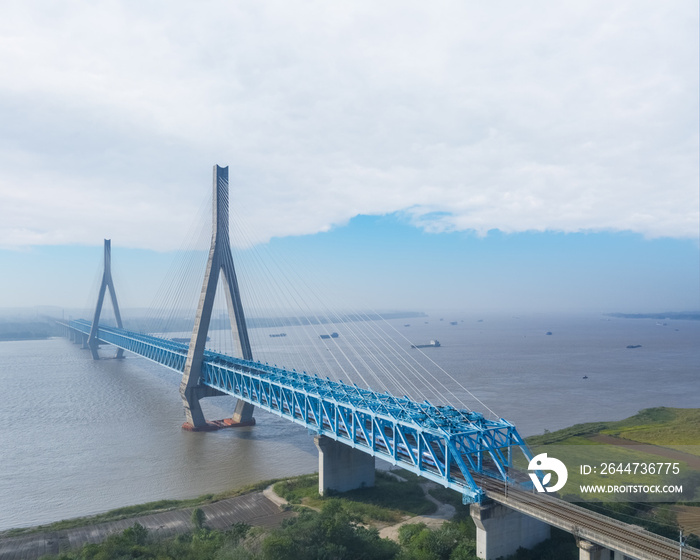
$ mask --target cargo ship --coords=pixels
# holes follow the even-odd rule
[[[436,347],[440,347],[441,345],[439,341],[437,340],[432,340],[427,344],[425,344],[411,345],[411,348],[423,348]]]
[[[330,334],[323,334],[319,335],[321,339],[325,339],[336,338],[339,336],[337,332],[334,332]]]

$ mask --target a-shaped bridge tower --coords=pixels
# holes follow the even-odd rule
[[[110,295],[117,326],[119,328],[123,328],[122,320],[119,308],[111,272],[111,240],[104,239],[104,261],[103,274],[91,329],[88,337],[87,344],[91,352],[93,359],[99,359],[99,342],[97,336],[97,332],[106,291],[108,288]],[[118,347],[116,358],[123,358],[123,349]]]
[[[207,337],[219,276],[221,275],[226,298],[233,339],[238,351],[238,355],[245,360],[252,361],[252,353],[230,246],[229,227],[229,191],[228,168],[215,165],[213,175],[213,221],[211,245],[201,295],[183,374],[180,391],[185,408],[186,422],[183,427],[194,430],[204,430],[207,425],[199,401],[202,397],[215,396],[226,394],[202,383],[202,365]],[[234,412],[232,425],[252,425],[256,422],[253,417],[254,405],[239,399]]]

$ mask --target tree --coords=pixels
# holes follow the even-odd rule
[[[206,515],[202,509],[197,507],[193,509],[191,516],[192,523],[196,529],[201,530],[205,526]]]
[[[290,558],[305,558],[345,560],[391,560],[397,553],[398,547],[395,543],[380,538],[377,530],[366,528],[360,525],[358,520],[344,509],[341,501],[333,499],[326,501],[321,512],[304,511],[297,517],[286,521],[280,529],[275,530],[263,541],[262,550],[264,560],[286,560]]]

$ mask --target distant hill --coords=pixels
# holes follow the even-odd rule
[[[296,326],[371,321],[427,317],[424,312],[406,311],[393,312],[354,314],[344,314],[331,318],[311,316],[293,316],[272,318],[268,317],[252,317],[247,319],[248,328],[259,328],[287,326]],[[30,319],[26,317],[16,315],[11,317],[0,317],[0,341],[45,339],[54,336],[61,336],[61,331],[54,317],[40,316]],[[194,319],[194,309],[188,318],[172,319],[157,321],[140,317],[124,318],[124,325],[126,329],[138,332],[188,332],[192,330]],[[213,330],[230,328],[230,321],[227,317],[212,318],[209,328]],[[103,325],[115,326],[114,319],[104,319],[99,322]]]
[[[604,315],[618,318],[641,319],[670,320],[700,320],[700,311],[696,311],[694,312],[674,312],[652,313],[637,313],[633,314],[629,313],[608,313]]]
[[[60,336],[60,330],[53,319],[40,319],[33,321],[0,321],[0,341],[21,340],[30,340],[45,339],[54,336]]]

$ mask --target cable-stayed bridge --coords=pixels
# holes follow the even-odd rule
[[[374,461],[377,457],[461,493],[464,503],[472,503],[472,514],[477,524],[477,547],[480,557],[488,559],[512,553],[520,546],[529,546],[548,537],[550,524],[569,530],[580,536],[581,559],[599,559],[614,552],[614,558],[677,558],[672,542],[652,536],[641,538],[638,530],[609,524],[605,519],[570,504],[552,504],[551,499],[518,490],[500,492],[519,483],[511,475],[515,452],[530,461],[533,457],[514,425],[503,419],[488,418],[476,411],[401,397],[320,376],[274,366],[254,360],[229,242],[228,170],[215,165],[212,240],[190,344],[153,335],[129,331],[123,327],[111,273],[111,243],[106,239],[104,270],[93,321],[77,320],[64,324],[70,337],[90,349],[96,360],[100,343],[118,347],[117,358],[125,351],[137,354],[183,375],[180,389],[189,429],[206,430],[214,427],[255,425],[253,413],[256,407],[300,424],[314,434],[319,453],[319,492],[342,491],[374,484]],[[205,348],[218,282],[221,277],[238,358]],[[228,394],[238,399],[232,418],[218,423],[206,422],[199,403],[201,398]],[[99,324],[106,291],[110,292],[117,327]],[[489,533],[502,532],[498,544],[489,544]],[[507,506],[494,514],[494,503]],[[691,551],[684,557],[700,559]],[[618,538],[627,531],[632,535],[626,539]]]
[[[512,463],[512,448],[518,448],[528,456],[529,452],[512,424],[504,420],[488,420],[480,413],[457,409],[449,405],[437,406],[427,402],[419,403],[336,381],[205,350],[201,368],[201,385],[224,394],[231,395],[250,404],[304,426],[318,435],[327,437],[372,456],[376,456],[461,492],[466,502],[480,502],[484,494],[470,473],[479,473],[504,480]],[[96,335],[98,340],[139,355],[180,373],[184,373],[189,345],[153,336],[131,332],[123,329],[99,326]],[[93,325],[87,321],[71,321],[69,328],[85,336],[90,334]]]

